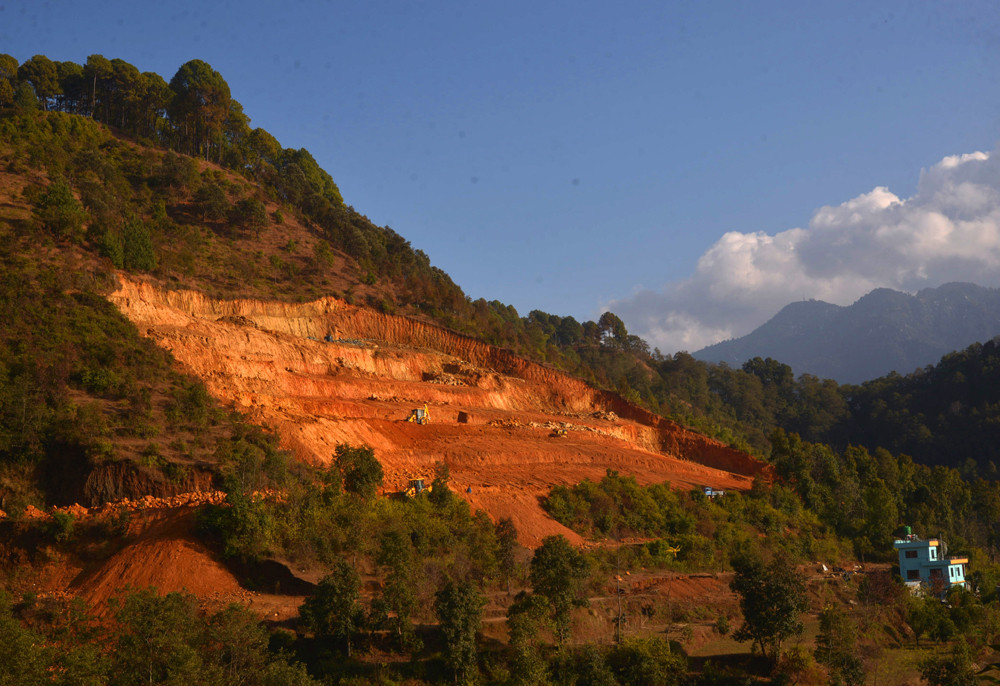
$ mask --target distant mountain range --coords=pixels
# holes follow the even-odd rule
[[[796,302],[788,305],[766,323],[746,336],[712,345],[695,352],[694,357],[701,360],[739,366],[752,357],[770,357],[791,366],[797,375],[807,373],[845,383],[858,383],[896,371],[903,375],[925,365],[937,363],[942,355],[1000,335],[1000,289],[987,288],[968,283],[949,283],[936,288],[929,288],[912,295],[885,288],[876,289],[846,307],[815,300]]]

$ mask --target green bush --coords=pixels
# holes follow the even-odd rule
[[[53,233],[56,237],[63,238],[75,243],[81,242],[83,238],[82,227],[86,214],[83,208],[73,195],[71,188],[65,180],[60,179],[53,182],[41,195],[34,206],[33,213],[36,219],[42,227]]]
[[[125,223],[122,230],[123,258],[124,268],[130,271],[152,271],[157,267],[157,261],[155,251],[150,233],[144,223],[138,220],[130,220]]]
[[[125,267],[125,247],[123,238],[121,232],[115,230],[107,229],[102,232],[98,241],[98,248],[101,255],[108,258],[116,269],[121,269]]]
[[[269,218],[264,203],[258,199],[252,197],[239,200],[229,211],[229,220],[244,230],[250,231],[259,236],[260,232],[267,226]]]
[[[383,477],[383,470],[381,465],[374,455],[374,451],[368,446],[353,447],[347,444],[337,444],[335,451],[335,462],[342,475],[342,481],[344,490],[367,500],[372,498],[382,483]]]
[[[687,670],[687,661],[679,646],[671,644],[667,639],[655,637],[629,638],[611,650],[608,657],[608,661],[621,686],[644,686],[648,684],[658,684],[664,686],[678,685],[685,682]]]
[[[56,542],[65,542],[72,538],[75,527],[75,518],[70,514],[56,511],[51,513],[51,518],[48,529],[50,534]]]

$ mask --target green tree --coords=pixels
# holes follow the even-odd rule
[[[252,231],[257,237],[268,224],[268,217],[265,204],[260,200],[252,197],[239,200],[232,208],[229,215],[230,221],[246,231]]]
[[[856,637],[858,629],[838,606],[832,605],[823,609],[820,614],[820,630],[816,640],[815,660],[826,666],[830,673],[830,686],[861,686],[865,681],[865,671],[856,646]]]
[[[4,591],[0,591],[0,686],[32,686],[51,683],[50,667],[53,656],[51,650],[42,636],[22,626],[20,622],[13,614],[9,597]]]
[[[15,101],[15,91],[13,86],[7,79],[0,78],[0,109],[11,107]]]
[[[259,675],[258,682],[261,686],[320,686],[321,683],[310,676],[304,664],[297,662],[290,662],[284,659],[279,659],[269,663]]]
[[[449,487],[450,475],[450,471],[448,465],[443,461],[439,461],[434,464],[435,473],[428,498],[435,506],[442,509],[450,505],[454,498],[454,495]]]
[[[256,676],[268,663],[267,647],[268,643],[267,631],[259,624],[257,618],[244,606],[232,604],[210,616],[207,623],[207,647],[213,666],[219,670],[225,683],[236,684],[253,683]]]
[[[561,645],[569,638],[571,625],[571,614],[573,607],[585,605],[586,601],[580,597],[583,582],[588,572],[588,565],[584,556],[578,551],[561,535],[545,537],[540,547],[536,549],[530,564],[530,580],[534,592],[549,601],[557,638]]]
[[[209,158],[213,152],[219,153],[224,129],[230,116],[230,104],[231,96],[229,86],[220,74],[203,61],[195,59],[183,64],[171,80],[169,85],[173,93],[167,108],[172,122],[178,129],[188,151]]]
[[[628,333],[625,325],[621,319],[612,312],[609,311],[602,314],[598,322],[599,330],[605,341],[609,339],[615,345],[619,347],[623,347],[628,337]]]
[[[890,547],[892,540],[892,532],[897,526],[899,519],[896,495],[881,478],[873,477],[865,487],[862,496],[864,506],[864,518],[861,528],[861,532],[868,541],[873,551],[884,551]]]
[[[63,61],[56,63],[57,75],[60,86],[60,94],[57,98],[57,105],[60,110],[73,113],[79,113],[86,102],[87,90],[84,83],[82,66],[73,62]]]
[[[78,242],[83,238],[82,225],[86,214],[82,207],[73,195],[69,185],[62,179],[53,182],[39,198],[33,210],[34,216],[41,225],[59,237],[68,239],[73,242]]]
[[[137,133],[144,136],[155,136],[164,122],[164,116],[173,94],[165,80],[158,74],[151,72],[143,72],[140,76],[138,95],[142,103],[137,111],[141,118],[133,124]]]
[[[280,143],[266,130],[259,128],[255,128],[249,132],[244,141],[245,157],[245,164],[256,174],[263,174],[267,176],[275,173],[275,166],[279,164],[282,150]]]
[[[929,657],[920,663],[921,678],[931,686],[973,686],[981,682],[976,676],[970,654],[969,647],[964,638],[960,638],[954,645],[950,654],[946,657]]]
[[[157,264],[155,250],[150,233],[143,221],[133,219],[125,222],[122,232],[122,260],[124,267],[130,271],[151,271],[155,269]]]
[[[90,96],[89,104],[91,115],[95,120],[109,122],[111,118],[111,109],[113,102],[113,79],[114,71],[111,61],[99,54],[88,56],[83,71],[83,77]]]
[[[949,616],[947,608],[941,603],[939,597],[932,592],[921,596],[911,596],[906,599],[907,611],[906,616],[907,622],[913,631],[916,645],[919,646],[920,637],[925,634],[933,640],[941,641],[950,639],[956,632],[956,627]]]
[[[643,686],[647,684],[656,684],[664,686],[675,686],[684,682],[687,670],[686,660],[682,654],[672,651],[668,641],[660,637],[648,637],[642,638],[630,637],[621,644],[614,647],[609,657],[609,661],[620,683],[624,686]]]
[[[112,605],[119,626],[112,664],[112,683],[125,685],[140,684],[197,682],[203,668],[200,650],[203,638],[202,623],[197,613],[196,599],[192,595],[173,592],[160,598],[152,588],[127,594],[123,600],[115,600]]]
[[[194,198],[196,205],[204,220],[220,220],[227,217],[231,206],[225,190],[218,184],[206,179],[196,191]]]
[[[44,109],[48,110],[49,100],[61,92],[56,64],[44,55],[35,55],[21,65],[18,71],[19,80],[29,83],[33,90],[36,97]]]
[[[111,77],[114,94],[114,104],[113,117],[108,123],[123,130],[134,131],[138,130],[143,118],[140,108],[142,104],[142,80],[139,70],[133,65],[119,58],[111,59],[112,73]]]
[[[495,530],[497,542],[497,558],[501,579],[505,582],[508,597],[511,593],[511,581],[516,569],[517,560],[516,558],[518,546],[517,538],[518,534],[512,519],[507,516],[498,520],[495,526]]]
[[[272,654],[269,648],[269,634],[255,614],[243,605],[232,604],[210,616],[207,621],[205,650],[207,667],[204,672],[207,681],[214,678],[213,683],[253,686],[285,686],[315,684],[301,665],[290,665],[283,654]]]
[[[321,580],[312,596],[307,599],[300,608],[300,615],[305,624],[319,638],[332,639],[343,642],[348,658],[352,653],[352,640],[363,624],[363,612],[359,604],[361,580],[355,569],[346,560],[339,560],[334,566],[332,572]]]
[[[546,663],[542,655],[542,641],[540,636],[541,630],[550,626],[550,606],[548,600],[542,596],[529,594],[521,591],[507,610],[507,623],[510,647],[513,653],[512,675],[516,684],[523,686],[548,683]]]
[[[784,388],[790,387],[794,382],[794,374],[791,367],[771,358],[762,359],[758,356],[749,360],[742,365],[742,370],[757,377],[767,385],[774,385]]]
[[[556,329],[556,338],[561,345],[570,346],[574,345],[582,341],[584,335],[582,326],[572,315],[561,319]]]
[[[383,468],[374,455],[373,449],[366,445],[353,447],[348,444],[338,444],[335,449],[335,462],[342,476],[343,487],[346,492],[354,494],[365,500],[369,500],[374,497],[384,478]]]
[[[0,80],[12,81],[17,78],[18,67],[19,67],[17,59],[8,54],[0,53]]]
[[[782,643],[786,638],[801,633],[803,627],[799,617],[808,608],[804,582],[787,559],[777,556],[767,565],[757,555],[745,554],[733,560],[735,575],[730,584],[731,589],[739,596],[744,622],[734,634],[736,641],[749,641],[773,662],[779,657]]]
[[[398,531],[388,531],[381,536],[376,562],[387,569],[381,593],[381,604],[385,611],[395,613],[393,622],[401,649],[414,642],[414,638],[410,618],[418,608],[416,568],[415,554],[408,536]]]
[[[14,89],[14,96],[13,100],[15,111],[22,113],[28,113],[38,110],[38,101],[30,85],[23,81],[18,83]]]
[[[454,683],[461,681],[469,681],[476,664],[476,635],[479,629],[486,600],[479,590],[470,582],[464,581],[457,583],[449,580],[436,594],[434,607],[444,640],[446,661],[453,671]]]

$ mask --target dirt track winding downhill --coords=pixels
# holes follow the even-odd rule
[[[613,393],[597,390],[582,381],[468,337],[417,320],[378,313],[330,297],[302,305],[251,300],[217,301],[191,291],[167,291],[121,276],[121,287],[109,298],[144,334],[169,350],[218,397],[278,431],[283,445],[304,461],[326,464],[338,442],[370,444],[383,464],[389,491],[401,488],[409,478],[431,476],[433,463],[442,459],[449,465],[453,484],[472,505],[495,517],[512,516],[525,544],[534,545],[551,532],[578,538],[544,514],[537,502],[553,485],[600,479],[608,468],[633,475],[642,483],[669,481],[679,487],[707,485],[725,489],[744,489],[765,466],[749,456],[632,405]],[[410,411],[427,403],[432,421],[425,427],[405,421]],[[568,429],[566,437],[551,436],[556,427]],[[329,333],[336,342],[322,342]]]

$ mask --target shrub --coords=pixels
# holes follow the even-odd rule
[[[56,511],[52,513],[49,525],[49,532],[57,542],[64,542],[69,540],[73,536],[75,525],[75,518],[70,514]]]
[[[244,230],[251,231],[257,236],[268,224],[268,215],[264,203],[258,199],[252,197],[239,200],[229,211],[229,220]]]
[[[157,262],[155,252],[150,234],[144,223],[137,220],[132,220],[125,223],[122,233],[123,251],[123,266],[130,271],[150,271],[156,268]]]
[[[367,500],[372,498],[383,481],[383,473],[382,466],[375,457],[372,448],[368,446],[353,447],[347,444],[337,444],[335,451],[335,460],[342,477],[344,490]]]
[[[51,184],[36,202],[33,212],[36,219],[41,225],[58,237],[67,239],[73,242],[79,242],[83,239],[82,227],[86,214],[82,207],[73,195],[69,185],[63,180],[57,180]]]
[[[666,686],[680,684],[685,680],[687,666],[685,657],[680,651],[674,652],[669,642],[665,639],[656,637],[630,638],[620,645],[612,649],[608,660],[620,683],[626,686],[652,684],[659,684]]]

